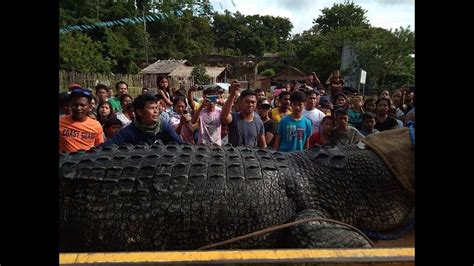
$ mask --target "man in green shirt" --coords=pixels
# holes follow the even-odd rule
[[[116,83],[115,88],[117,93],[115,96],[115,97],[108,98],[108,102],[111,103],[112,106],[115,112],[121,111],[121,105],[120,98],[123,94],[127,94],[128,92],[128,87],[127,83],[123,81],[120,81]]]

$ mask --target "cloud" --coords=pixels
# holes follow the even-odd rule
[[[211,0],[215,10],[220,13],[226,9],[233,13],[237,11],[243,14],[248,15],[258,14],[285,17],[291,20],[294,27],[291,33],[293,34],[300,33],[311,28],[313,24],[313,20],[320,16],[322,8],[330,8],[335,4],[342,4],[347,0],[234,0],[235,8],[232,4],[230,0]],[[411,29],[414,30],[414,0],[353,0],[354,4],[358,5],[367,11],[366,15],[371,25],[375,27],[381,27],[386,29],[404,27],[411,25]]]
[[[306,10],[311,7],[314,6],[315,1],[313,0],[274,0],[273,3],[274,5],[291,10],[302,10],[306,9]]]
[[[371,2],[377,3],[381,5],[414,5],[414,0],[376,0]]]

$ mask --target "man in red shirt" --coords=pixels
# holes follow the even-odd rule
[[[70,95],[70,103],[72,114],[60,117],[59,134],[59,152],[73,152],[81,150],[87,150],[104,142],[104,135],[103,130],[99,122],[88,117],[87,114],[89,111],[93,92],[76,87],[72,91]]]

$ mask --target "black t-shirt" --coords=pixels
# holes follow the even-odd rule
[[[392,129],[399,124],[397,122],[394,118],[390,117],[387,117],[384,122],[380,123],[377,118],[376,121],[376,123],[374,127],[376,129],[379,131],[383,131]]]
[[[274,147],[273,146],[275,139],[276,131],[277,127],[277,123],[274,121],[270,119],[265,122],[264,123],[265,135],[268,132],[270,132],[274,134],[274,137],[270,143],[267,143],[267,146],[272,147]]]

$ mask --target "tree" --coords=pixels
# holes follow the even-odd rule
[[[273,69],[267,69],[263,71],[262,70],[261,75],[269,77],[270,76],[274,76],[275,74],[275,70]]]
[[[342,4],[335,4],[330,8],[326,8],[322,9],[322,14],[317,19],[313,20],[314,25],[313,30],[322,34],[325,34],[336,28],[341,27],[349,27],[353,26],[358,27],[369,27],[369,22],[365,15],[367,11],[352,2],[347,1]]]
[[[194,84],[199,84],[203,85],[205,84],[209,84],[210,78],[206,73],[206,69],[204,66],[200,65],[195,65],[197,66],[194,66],[192,71],[191,74],[193,76],[194,80]]]
[[[285,18],[278,17],[254,15],[250,16],[243,15],[239,12],[232,14],[226,10],[224,14],[214,13],[212,25],[214,34],[216,40],[215,44],[217,48],[232,49],[239,49],[243,55],[249,55],[262,56],[264,52],[276,52],[282,50],[287,47],[287,43],[291,30],[293,26],[289,20]]]
[[[135,57],[134,54],[135,54],[134,50],[129,46],[129,42],[127,38],[121,34],[116,33],[111,30],[106,28],[104,31],[102,42],[104,48],[104,52],[105,56],[115,59],[116,63],[112,68],[112,72],[117,73],[129,73],[134,74],[139,72],[139,68],[134,61]]]
[[[414,60],[411,56],[414,52],[414,45],[415,35],[410,29],[401,27],[392,32],[381,28],[371,28],[369,37],[356,43],[355,47],[357,54],[357,59],[354,66],[365,69],[369,73],[368,80],[373,84],[376,89],[381,89],[386,86],[395,88],[405,83],[410,83],[414,82]],[[387,77],[389,80],[390,85],[387,82]]]
[[[101,43],[93,41],[90,37],[81,33],[68,33],[60,35],[60,58],[59,60],[61,69],[68,71],[72,71],[86,73],[103,73],[110,74],[112,67],[116,62],[113,59],[102,56],[104,49]]]
[[[296,35],[292,42],[293,42],[295,46],[296,66],[306,72],[316,72],[321,81],[326,79],[332,71],[339,68],[341,55],[340,48],[334,44],[334,40],[331,36],[317,35],[307,33],[302,35]]]

